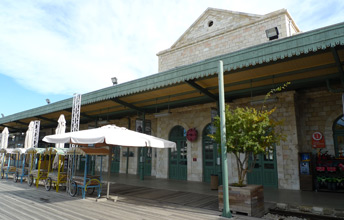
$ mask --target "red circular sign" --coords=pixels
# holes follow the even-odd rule
[[[319,132],[314,132],[312,136],[313,140],[320,141],[322,138],[322,134]]]
[[[192,128],[187,131],[187,135],[186,136],[189,141],[191,141],[191,142],[196,140],[198,135],[198,133],[196,129],[194,128]]]

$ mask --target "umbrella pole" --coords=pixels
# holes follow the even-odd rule
[[[105,198],[110,199],[109,195],[110,191],[109,193],[110,189],[110,179],[111,167],[112,147],[109,146],[109,150],[108,161],[108,167],[107,182],[107,197]]]

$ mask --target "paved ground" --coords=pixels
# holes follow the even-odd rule
[[[83,201],[80,196],[72,198],[64,192],[46,191],[41,185],[38,189],[34,187],[30,187],[25,183],[14,183],[10,180],[0,180],[0,219],[51,219],[55,220],[62,219],[124,219],[128,220],[135,219],[170,219],[193,219],[197,220],[218,219],[226,219],[219,216],[221,213],[211,209],[211,205],[207,208],[207,202],[203,202],[208,198],[199,198],[198,202],[190,202],[198,196],[187,194],[183,196],[179,193],[171,195],[166,194],[157,191],[155,195],[146,197],[145,189],[137,188],[137,195],[142,195],[133,197],[131,196],[133,188],[129,188],[123,185],[118,184],[115,188],[119,191],[119,198],[117,202],[111,202],[101,198],[98,202],[93,198],[89,198]],[[172,201],[177,198],[185,200],[185,205],[176,204]],[[249,217],[239,216],[232,219],[254,219]],[[196,206],[206,206],[201,209]],[[199,204],[197,205],[189,205],[191,204]]]

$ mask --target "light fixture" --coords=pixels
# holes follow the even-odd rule
[[[269,40],[278,39],[279,32],[277,27],[273,27],[275,28],[272,28],[265,30],[267,38],[269,38]]]
[[[161,113],[155,113],[154,116],[156,118],[165,117],[171,115],[171,112],[163,112]]]
[[[171,113],[169,108],[170,96],[168,98],[168,105],[167,112],[155,113],[154,116],[155,118],[166,117],[164,116],[169,116]]]
[[[102,120],[97,122],[99,123],[97,124],[102,125],[109,124],[108,120]]]
[[[117,77],[112,77],[111,80],[113,84],[113,85],[117,85],[118,81],[117,83]]]
[[[50,99],[46,99],[47,104],[50,104]]]
[[[254,100],[249,103],[252,105],[254,105],[269,103],[275,102],[279,99],[276,97],[272,97],[274,98],[262,99],[258,100]]]

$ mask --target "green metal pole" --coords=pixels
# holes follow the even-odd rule
[[[225,217],[231,218],[232,217],[229,206],[228,180],[227,154],[226,145],[226,129],[225,112],[225,108],[224,87],[223,67],[223,63],[220,59],[219,64],[218,82],[219,90],[219,96],[220,116],[220,120],[221,142],[221,147],[222,171],[223,193],[223,211],[222,216]]]

